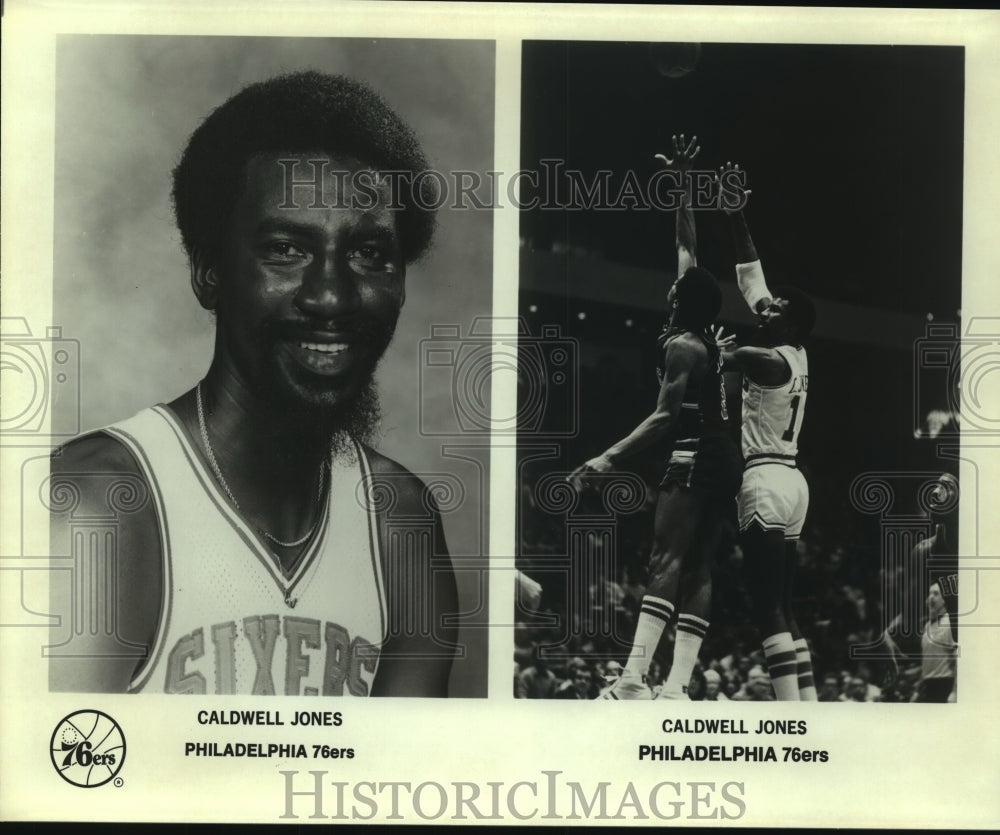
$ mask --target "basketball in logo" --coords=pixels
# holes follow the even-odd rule
[[[126,751],[124,735],[118,723],[105,713],[93,710],[81,710],[67,716],[59,722],[53,733],[50,746],[51,759],[56,770],[65,781],[77,786],[90,788],[101,786],[113,779],[123,766]]]

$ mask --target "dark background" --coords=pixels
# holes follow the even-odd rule
[[[522,65],[522,168],[537,169],[541,159],[556,158],[583,172],[632,168],[643,182],[660,167],[653,154],[671,154],[671,134],[698,135],[702,150],[696,166],[714,168],[732,159],[748,171],[753,194],[749,217],[768,271],[804,285],[817,297],[919,314],[953,315],[958,307],[962,205],[964,50],[952,47],[919,47],[704,44],[695,71],[675,80],[655,70],[651,45],[639,43],[524,43]],[[583,246],[616,263],[659,270],[674,269],[672,216],[656,212],[538,212],[525,212],[521,229],[537,249],[557,243]],[[731,248],[721,225],[701,223],[700,255],[722,280],[732,279]]]
[[[964,50],[952,47],[703,44],[695,70],[680,78],[665,77],[654,64],[665,48],[643,43],[523,43],[521,168],[538,171],[542,159],[559,159],[590,181],[599,169],[611,170],[612,196],[629,168],[643,184],[659,167],[655,153],[672,155],[671,134],[697,135],[702,149],[695,167],[713,169],[732,159],[747,170],[752,196],[745,212],[770,285],[794,283],[816,300],[819,321],[809,346],[810,394],[799,446],[799,463],[810,484],[811,502],[802,545],[805,580],[799,607],[809,613],[809,638],[845,600],[829,600],[829,587],[845,586],[862,599],[860,621],[836,627],[861,633],[878,628],[881,556],[879,519],[853,509],[848,488],[857,475],[871,471],[941,471],[939,443],[948,437],[927,438],[927,412],[950,409],[948,373],[916,366],[928,327],[959,327],[961,299]],[[655,338],[665,321],[666,295],[676,269],[673,211],[542,210],[522,211],[520,311],[534,337],[553,324],[576,358],[574,382],[569,388],[551,378],[533,388],[544,392],[544,408],[528,408],[526,372],[522,368],[522,456],[543,440],[557,438],[557,456],[523,467],[518,542],[522,564],[528,571],[567,553],[563,519],[541,512],[532,498],[532,487],[547,471],[572,469],[622,437],[652,411],[657,393]],[[726,295],[720,322],[746,340],[754,323],[736,288],[733,246],[722,214],[697,213],[698,260],[718,277]],[[616,559],[635,579],[645,571],[651,517],[641,513],[620,519]],[[733,587],[719,584],[720,625],[747,618],[737,559],[729,568]],[[638,454],[628,466],[653,485],[663,473],[662,449]],[[545,607],[561,612],[567,593],[556,572],[535,571],[546,586]],[[900,496],[894,512],[915,512],[915,496]],[[740,415],[738,379],[731,385],[730,415]],[[845,633],[826,648],[826,655],[846,653]]]

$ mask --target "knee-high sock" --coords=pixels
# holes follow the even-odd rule
[[[696,616],[681,612],[678,617],[678,622],[673,661],[664,689],[676,691],[688,686],[701,646],[709,625],[708,621]]]
[[[790,632],[781,632],[765,638],[762,644],[775,694],[779,701],[799,701],[799,695],[796,647]]]
[[[663,598],[647,595],[643,597],[633,645],[624,672],[631,676],[645,676],[665,627],[672,617],[674,610],[673,604]]]
[[[810,652],[805,638],[798,638],[794,643],[796,651],[798,686],[801,701],[817,701],[818,697],[813,675]]]

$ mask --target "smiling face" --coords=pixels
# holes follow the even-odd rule
[[[334,411],[346,409],[366,389],[380,358],[390,343],[404,299],[405,268],[387,185],[355,192],[352,176],[368,170],[356,160],[313,154],[263,154],[247,162],[246,184],[229,221],[228,233],[217,265],[196,267],[196,290],[203,305],[218,311],[216,361],[257,396],[293,407],[311,407]],[[300,183],[322,169],[319,160],[325,161],[322,196],[313,186],[286,187],[286,175]],[[298,160],[295,168],[278,160]]]

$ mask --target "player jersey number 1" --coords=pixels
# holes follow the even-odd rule
[[[801,395],[797,395],[792,398],[790,406],[791,408],[791,417],[787,428],[782,435],[782,441],[789,442],[793,442],[801,426],[799,419],[799,410]]]

